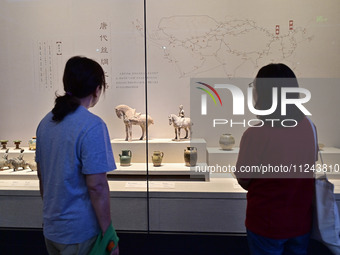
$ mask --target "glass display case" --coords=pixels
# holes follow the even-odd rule
[[[328,0],[322,4],[305,0],[298,3],[284,1],[266,2],[262,1],[242,2],[233,0],[223,1],[136,0],[128,1],[53,0],[49,1],[1,1],[0,6],[0,57],[0,109],[1,113],[0,130],[1,147],[0,156],[0,199],[9,206],[0,208],[0,227],[41,227],[41,203],[38,190],[38,181],[34,165],[34,150],[28,149],[40,120],[52,109],[56,94],[63,94],[62,77],[66,60],[75,55],[82,55],[96,60],[105,71],[107,89],[105,94],[91,111],[101,117],[107,125],[117,166],[116,170],[108,173],[111,193],[112,215],[118,230],[208,232],[222,232],[243,233],[247,193],[238,184],[232,173],[238,157],[239,145],[243,132],[255,123],[257,118],[247,109],[248,84],[252,82],[259,68],[271,62],[283,62],[291,67],[299,79],[300,85],[311,92],[311,98],[306,105],[316,126],[323,160],[335,182],[340,173],[340,146],[338,109],[340,54],[339,33],[339,2]],[[235,85],[244,97],[244,115],[235,114],[235,96],[224,85]],[[14,171],[6,160],[21,157],[26,161]],[[26,221],[28,215],[14,216],[10,212],[27,212],[31,222]],[[131,126],[126,124],[124,115],[130,117]],[[15,149],[18,139],[23,150]]]

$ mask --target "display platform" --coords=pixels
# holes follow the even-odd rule
[[[206,167],[206,163],[200,163],[194,167],[188,167],[183,164],[185,163],[164,163],[160,166],[155,167],[152,163],[148,163],[148,169],[149,179],[154,180],[180,180],[203,181],[210,181],[210,172],[205,172],[195,171],[197,168],[202,169]],[[117,162],[117,169],[113,171],[107,173],[109,179],[137,179],[137,176],[144,178],[147,173],[146,167],[146,163],[134,163],[129,166],[121,166]]]
[[[38,180],[37,171],[34,171],[30,169],[25,169],[17,171],[15,171],[12,169],[7,169],[5,170],[1,170],[0,173],[0,181],[3,180]],[[0,184],[1,186],[1,181]]]
[[[211,178],[210,182],[196,182],[176,181],[162,182],[158,185],[154,185],[150,181],[148,199],[146,194],[146,186],[144,181],[109,181],[111,208],[111,215],[117,230],[125,230],[146,231],[148,214],[149,210],[150,231],[175,231],[229,233],[245,233],[244,225],[246,206],[246,191],[241,188],[235,179],[227,178]],[[42,220],[42,202],[39,192],[39,182],[35,180],[0,180],[0,203],[7,205],[0,208],[0,227],[41,228]],[[335,186],[335,196],[340,209],[340,180],[331,180]],[[149,197],[149,208],[147,211],[147,202]]]
[[[321,158],[319,154],[318,156],[318,160],[316,163],[317,168],[320,169],[320,168],[327,169],[327,177],[330,179],[340,179],[340,150],[339,148],[331,147],[325,147],[320,150],[321,156]],[[317,176],[323,175],[322,174],[322,173],[318,173]]]
[[[207,163],[206,148],[206,141],[203,139],[182,139],[179,141],[174,141],[171,139],[150,139],[148,142],[149,157],[149,161],[151,162],[151,158],[154,151],[160,151],[164,152],[163,163],[179,163],[184,162],[184,150],[189,146],[198,148],[197,149],[198,158],[197,163]],[[119,162],[119,156],[122,150],[131,150],[132,154],[132,163],[146,163],[146,140],[134,140],[130,142],[126,141],[123,139],[112,139],[111,142],[116,162]]]
[[[174,163],[168,163],[155,168],[153,164],[149,164],[148,172],[151,180],[175,180],[206,181],[210,181],[210,173],[206,171],[205,172],[195,171],[196,167],[186,167],[184,164]],[[117,169],[113,171],[107,173],[109,180],[135,180],[146,179],[146,174],[147,172],[145,163],[135,163],[130,166],[120,166],[117,163]],[[0,172],[0,187],[2,180],[38,180],[37,172],[30,169],[25,169],[17,171],[13,171],[13,169],[6,169],[1,171]],[[200,163],[197,167],[205,168],[206,164]]]
[[[228,168],[233,167],[236,165],[239,149],[238,147],[235,147],[230,150],[223,150],[219,147],[208,147],[207,150],[208,165],[211,166],[222,169],[224,167]],[[229,172],[217,170],[210,175],[213,177],[230,177],[230,174],[227,173]]]
[[[150,231],[176,231],[221,232],[245,233],[244,222],[246,203],[246,193],[237,183],[235,179],[222,179],[216,178],[208,182],[177,181],[155,182],[149,182],[149,193],[147,197],[146,181],[109,181],[111,208],[111,216],[117,230],[126,230],[143,231],[147,230],[147,218],[150,218]],[[1,180],[0,185],[0,203],[7,205],[0,208],[0,227],[41,228],[42,220],[42,200],[40,196],[38,180]],[[149,209],[146,208],[149,202]]]
[[[340,149],[335,147],[323,147],[320,151],[320,152],[322,156],[323,162],[324,164],[333,165],[340,164]],[[317,163],[321,163],[321,159],[320,156]]]
[[[210,177],[209,181],[193,181],[192,174],[192,168],[184,166],[184,158],[182,163],[175,163],[163,162],[161,167],[154,167],[150,162],[148,166],[150,182],[148,183],[144,180],[122,178],[118,180],[111,176],[116,176],[132,175],[145,177],[146,171],[146,163],[133,163],[127,167],[120,166],[117,159],[118,169],[109,174],[109,179],[111,210],[111,216],[115,223],[115,227],[119,230],[138,231],[146,231],[148,226],[147,219],[149,219],[150,231],[174,231],[197,232],[230,233],[245,233],[244,225],[246,206],[246,191],[241,188],[230,173],[225,173],[222,178],[215,178],[218,176],[201,171],[201,177]],[[39,191],[39,183],[36,172],[28,170],[16,171],[10,169],[0,171],[0,204],[7,204],[0,208],[0,227],[40,228],[42,223],[42,202]],[[207,155],[209,164],[222,164],[235,162],[238,151],[237,147],[231,151],[224,151],[217,148],[207,148],[203,154]],[[322,154],[324,163],[336,165],[339,161],[340,149],[336,148],[323,148]],[[327,173],[328,177],[335,187],[335,196],[340,209],[340,179],[337,178],[340,174]],[[187,180],[160,179],[155,182],[151,176],[165,177],[171,174],[191,177]],[[175,146],[189,144],[184,142],[178,142]],[[26,152],[25,157],[29,155],[34,156],[33,152]],[[146,143],[142,141],[138,146],[144,147]],[[206,163],[198,163],[199,166],[206,166]],[[120,142],[124,147],[128,142]],[[170,149],[173,143],[168,141]],[[153,144],[159,147],[159,142]],[[179,155],[183,153],[182,148]],[[12,153],[20,153],[16,151]]]
[[[238,146],[230,150],[223,150],[219,147],[207,147],[207,160],[208,158],[207,164],[210,166],[235,166],[237,161],[239,150]],[[340,149],[333,147],[325,147],[320,150],[321,156],[318,157],[318,161],[316,162],[319,166],[323,160],[323,164],[327,165],[327,171],[328,169],[327,175],[333,178],[340,178]],[[224,173],[214,172],[216,173],[211,173],[212,177],[217,176],[223,176]],[[322,161],[320,160],[322,156]]]

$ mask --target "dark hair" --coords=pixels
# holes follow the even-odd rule
[[[257,95],[257,100],[255,106],[256,109],[261,110],[266,110],[271,108],[273,99],[272,94],[273,88],[278,88],[277,108],[272,114],[268,115],[262,115],[256,116],[260,119],[264,121],[266,119],[279,119],[280,121],[274,121],[276,127],[281,127],[281,122],[284,119],[292,119],[298,122],[304,118],[305,116],[301,111],[296,105],[288,104],[286,110],[286,115],[281,115],[281,87],[299,87],[297,79],[293,71],[287,66],[284,64],[280,63],[278,64],[270,64],[265,66],[260,69],[255,79],[255,88]],[[293,99],[294,98],[299,98],[299,93],[287,93],[287,98]]]
[[[53,109],[52,108],[53,118],[52,116],[53,121],[59,122],[63,120],[65,116],[73,112],[77,109],[80,104],[79,98],[84,98],[90,95],[96,91],[97,87],[105,91],[105,77],[104,72],[101,66],[95,61],[91,59],[84,57],[76,56],[69,59],[66,64],[63,77],[63,81],[65,93],[65,95],[60,96],[56,94],[55,105]]]

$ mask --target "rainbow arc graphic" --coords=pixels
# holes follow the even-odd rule
[[[210,85],[202,82],[197,82],[197,83],[206,87],[207,87],[208,89],[202,88],[200,87],[196,87],[196,88],[201,90],[205,92],[211,97],[215,104],[216,106],[217,104],[216,100],[212,93],[208,90],[209,88],[213,93],[215,94],[219,101],[221,106],[222,106],[222,102],[220,97],[216,90]]]

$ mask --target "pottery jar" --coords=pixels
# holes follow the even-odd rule
[[[220,137],[219,141],[220,147],[224,150],[230,150],[234,147],[235,143],[235,141],[234,137],[230,134],[222,134]]]
[[[16,150],[20,150],[21,149],[20,146],[21,140],[14,140],[13,143],[15,144],[15,148]]]
[[[29,149],[30,150],[36,150],[36,137],[31,137],[33,138],[28,141]]]
[[[120,160],[120,165],[123,166],[129,166],[131,165],[131,161],[132,153],[130,150],[122,150],[122,154],[119,154]]]
[[[195,166],[197,162],[197,148],[195,147],[187,147],[187,149],[184,149],[184,155],[185,165],[188,166]]]
[[[6,150],[7,148],[7,146],[8,140],[0,140],[0,142],[2,146],[2,148],[0,149]]]
[[[161,166],[162,161],[164,154],[163,152],[159,151],[154,151],[153,155],[152,156],[152,161],[155,167],[156,166]]]

